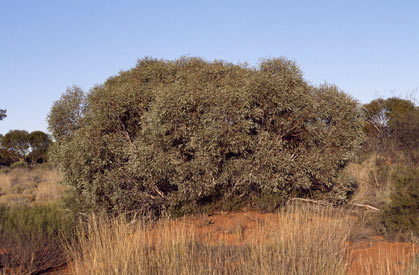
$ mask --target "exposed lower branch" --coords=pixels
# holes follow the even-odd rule
[[[300,201],[313,204],[320,205],[324,206],[331,205],[331,204],[325,201],[308,199],[300,198],[293,198],[289,200],[292,201]],[[377,208],[370,205],[355,203],[350,203],[345,207],[351,207],[351,206],[359,208],[365,208],[365,209],[374,211],[378,212],[381,210]]]
[[[362,208],[366,208],[370,210],[377,211],[377,212],[381,210],[377,208],[369,205],[355,203],[351,203],[348,205],[351,205]]]

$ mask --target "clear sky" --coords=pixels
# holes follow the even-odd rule
[[[46,117],[54,101],[58,99],[68,86],[79,85],[86,91],[122,70],[127,70],[135,66],[137,60],[146,56],[169,59],[174,59],[184,56],[198,56],[210,61],[220,59],[232,62],[247,62],[251,65],[256,65],[262,57],[285,57],[296,61],[304,73],[305,78],[312,84],[332,83],[365,104],[376,97],[405,96],[414,93],[417,101],[419,84],[419,0],[374,0],[248,1],[244,0],[204,1],[158,1],[30,0],[0,0],[0,109],[7,109],[7,118],[0,122],[0,133],[4,134],[11,129],[39,130],[47,131]]]

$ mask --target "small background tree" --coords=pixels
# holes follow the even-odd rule
[[[0,109],[0,120],[3,120],[6,116],[7,118],[6,111],[5,109]]]
[[[415,163],[419,163],[419,108],[411,101],[394,97],[386,99],[378,99],[374,100],[368,104],[364,105],[364,110],[367,122],[365,128],[366,133],[368,137],[368,150],[373,150],[382,153],[390,153],[396,151],[402,151],[409,159]]]
[[[30,148],[28,138],[29,134],[27,131],[23,130],[10,130],[7,134],[2,137],[1,142],[1,146],[7,150],[14,153],[19,156],[19,159],[24,160]]]
[[[38,163],[42,163],[47,161],[48,155],[47,157],[48,150],[52,143],[52,141],[48,134],[45,133],[41,131],[34,131],[29,134],[28,138],[28,142],[30,146],[31,150],[29,154],[26,157],[29,163],[33,164]]]
[[[364,129],[368,138],[364,148],[363,162],[359,164],[359,172],[354,173],[363,185],[355,198],[364,202],[380,208],[380,219],[372,218],[372,223],[378,232],[392,234],[401,232],[418,234],[419,208],[418,188],[419,160],[419,107],[411,100],[393,97],[386,99],[377,99],[365,105],[363,109],[366,119],[366,123]]]
[[[25,162],[32,164],[46,162],[47,160],[47,153],[49,148],[52,143],[51,138],[45,133],[41,131],[34,131],[30,133],[24,130],[10,130],[8,133],[0,138],[0,165],[5,165],[9,166],[13,163],[18,161]]]

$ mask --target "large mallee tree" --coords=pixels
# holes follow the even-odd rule
[[[53,106],[49,115],[50,130],[56,141],[52,155],[66,182],[74,186],[85,203],[114,213],[130,210],[152,211],[156,213],[168,207],[180,207],[185,204],[198,206],[233,198],[254,198],[270,194],[284,201],[292,196],[326,199],[337,204],[345,203],[355,187],[354,181],[343,174],[343,169],[355,156],[363,140],[363,121],[361,109],[357,102],[334,86],[324,85],[315,88],[307,83],[295,63],[284,59],[266,59],[256,68],[216,61],[208,62],[198,58],[186,58],[170,61],[146,58],[139,61],[136,67],[110,78],[103,84],[95,87],[86,95],[77,87],[70,88]]]

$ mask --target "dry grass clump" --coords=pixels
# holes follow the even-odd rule
[[[47,168],[34,168],[30,169],[24,168],[17,168],[15,169],[8,169],[0,171],[0,204],[7,206],[20,206],[24,205],[29,206],[33,204],[46,204],[54,202],[63,196],[64,193],[68,186],[58,184],[60,178],[55,170]]]
[[[399,239],[402,237],[404,240],[409,233],[419,234],[419,204],[417,199],[417,195],[419,191],[419,168],[418,164],[412,164],[406,156],[400,152],[393,152],[393,155],[381,155],[376,153],[368,155],[361,163],[352,163],[346,168],[346,172],[352,175],[358,182],[358,188],[349,204],[350,205],[362,204],[375,207],[377,211],[363,213],[360,217],[360,231],[376,231],[371,233],[386,235],[385,236]]]
[[[0,205],[4,205],[8,207],[11,207],[23,205],[27,206],[34,202],[34,195],[32,194],[15,194],[11,193],[13,194],[7,194],[0,196]]]
[[[300,207],[291,207],[273,216],[273,218],[260,223],[255,229],[248,232],[245,227],[235,231],[228,231],[220,234],[242,234],[241,243],[230,244],[223,238],[216,239],[209,231],[202,231],[200,226],[189,218],[178,220],[162,220],[156,223],[141,221],[129,222],[124,216],[111,220],[101,217],[91,216],[88,226],[80,227],[77,244],[67,245],[67,254],[69,258],[72,274],[345,274],[348,253],[346,241],[350,232],[352,223],[350,218],[331,209],[319,210],[302,206]]]
[[[63,185],[57,184],[57,182],[41,182],[37,187],[34,192],[35,198],[35,203],[40,203],[38,204],[53,202],[61,198],[65,192],[68,188],[67,186]]]
[[[392,181],[391,176],[393,167],[389,161],[384,159],[376,154],[371,154],[370,156],[360,163],[350,163],[346,169],[347,172],[356,179],[358,186],[357,190],[352,199],[352,202],[359,203],[366,203],[374,206],[378,206],[389,202],[389,198],[391,191]]]
[[[278,220],[261,227],[259,232],[255,231],[254,242],[254,247],[250,259],[250,264],[247,265],[245,274],[344,274],[345,270],[345,264],[349,256],[347,249],[346,242],[352,229],[353,221],[351,218],[339,210],[327,208],[323,209],[316,209],[311,206],[292,206],[291,209],[282,212]],[[258,265],[259,261],[263,264]]]

